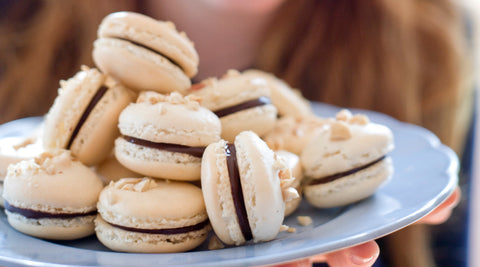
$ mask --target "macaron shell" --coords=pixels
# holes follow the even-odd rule
[[[87,165],[91,166],[99,163],[106,158],[113,148],[115,138],[120,134],[117,126],[118,122],[118,118],[121,112],[127,105],[133,101],[133,95],[124,87],[117,84],[109,88],[101,99],[96,105],[83,125],[71,145],[70,149],[75,157]]]
[[[220,121],[217,116],[202,106],[192,107],[181,104],[173,104],[166,102],[161,102],[154,104],[143,102],[132,104],[125,108],[120,115],[118,127],[123,135],[129,136],[158,143],[163,143],[176,144],[188,146],[206,146],[211,143],[216,142],[220,139],[221,125]]]
[[[129,88],[139,91],[147,90],[156,91],[162,93],[167,93],[175,91],[185,94],[187,89],[191,86],[191,81],[179,67],[173,64],[166,58],[147,49],[122,40],[110,38],[101,38],[94,41],[93,58],[96,65],[104,72],[112,76]]]
[[[259,70],[254,69],[250,69],[243,72],[243,74],[252,77],[259,77],[265,79],[270,90],[270,97],[273,104],[277,109],[280,116],[293,116],[298,117],[305,116],[309,116],[313,115],[313,112],[310,103],[301,95],[300,91],[291,88],[290,86],[280,79],[269,73]]]
[[[139,178],[144,176],[130,170],[119,163],[115,156],[114,151],[112,153],[103,161],[99,164],[95,166],[95,170],[100,176],[105,185],[112,181],[116,181],[122,178]]]
[[[315,178],[319,178],[349,170],[361,166],[365,165],[384,156],[394,148],[393,135],[390,129],[386,126],[374,123],[369,123],[366,125],[353,124],[348,126],[351,133],[351,137],[343,140],[331,140],[331,130],[320,131],[309,143],[304,149],[301,155],[301,160],[306,176]]]
[[[177,228],[194,225],[202,222],[208,219],[201,189],[189,183],[169,181],[156,180],[149,178],[127,178],[111,183],[101,192],[98,203],[98,210],[104,220],[111,223],[133,228],[148,229],[164,229]]]
[[[25,160],[33,158],[43,152],[43,146],[40,138],[36,137],[32,138],[12,137],[0,138],[0,181],[3,181],[7,173],[8,166],[19,162]]]
[[[67,80],[58,91],[59,92],[45,119],[43,138],[44,147],[48,149],[61,148],[66,148],[70,138],[81,116],[95,94],[105,81],[105,76],[95,69],[88,69],[88,68],[79,72],[73,77]]]
[[[201,176],[201,185],[205,203],[209,218],[216,235],[223,243],[231,245],[239,245],[245,242],[243,235],[240,228],[231,192],[230,180],[227,167],[225,147],[226,143],[223,139],[218,142],[213,143],[208,146],[205,151],[202,159]]]
[[[315,185],[308,185],[304,186],[304,193],[305,197],[309,203],[318,208],[327,208],[343,206],[362,200],[372,195],[384,182],[390,178],[393,172],[393,167],[391,159],[388,157],[383,160],[367,168],[336,180],[328,183]]]
[[[285,150],[274,151],[276,154],[284,159],[291,171],[292,177],[294,177],[294,181],[291,186],[296,189],[300,197],[290,200],[285,202],[285,217],[286,217],[293,213],[297,209],[301,202],[302,188],[301,184],[303,179],[303,172],[299,156],[293,153],[289,152]]]
[[[120,163],[127,168],[137,173],[152,177],[185,181],[192,181],[200,179],[201,158],[196,157],[183,153],[179,153],[153,148],[146,147],[134,144],[127,141],[124,138],[120,137],[115,141],[115,156]]]
[[[9,167],[9,171],[4,183],[4,192],[3,197],[10,205],[21,208],[38,210],[44,212],[59,213],[57,212],[70,213],[89,212],[96,209],[96,203],[98,199],[98,195],[103,188],[103,184],[100,178],[96,175],[94,171],[77,161],[73,161],[67,152],[52,158],[47,158],[43,163],[39,162],[37,158],[33,160],[22,161]]]
[[[313,116],[298,117],[290,116],[284,116],[276,120],[274,127],[268,132],[262,136],[262,137],[272,150],[285,150],[300,155],[305,147],[306,147],[313,137],[314,137],[321,131],[325,130],[325,126],[328,122],[328,120]]]
[[[160,181],[147,178],[126,178],[109,184],[102,192],[99,197],[98,206],[99,215],[96,221],[96,228],[98,239],[112,250],[134,252],[176,252],[188,250],[197,246],[205,240],[210,227],[206,226],[201,229],[187,233],[166,235],[162,234],[150,234],[124,230],[107,223],[107,222],[127,227],[142,229],[170,229],[196,225],[208,219],[201,189],[189,183]]]
[[[204,82],[204,87],[197,90],[190,91],[190,94],[200,97],[202,100],[201,105],[213,111],[216,111],[224,108],[233,106],[250,100],[257,99],[263,96],[270,97],[270,92],[266,82],[264,79],[256,78],[251,78],[245,77],[236,71],[231,70],[220,79],[211,79]]]
[[[40,238],[56,240],[72,240],[85,237],[94,234],[94,221],[95,215],[89,216],[84,216],[71,219],[29,219],[20,215],[6,211],[9,223],[12,227],[21,232],[26,234]]]
[[[258,135],[261,136],[265,134],[271,130],[274,126],[277,119],[277,111],[274,106],[269,104],[261,106],[240,111],[220,118],[222,125],[222,130],[221,137],[229,142],[233,142],[235,138],[240,132],[249,130],[254,132]]]
[[[128,12],[116,12],[105,17],[99,27],[98,32],[98,37],[107,37],[120,38],[133,41],[144,45],[164,55],[181,66],[188,77],[192,77],[196,74],[199,61],[198,53],[196,51],[193,44],[184,33],[180,33],[175,29],[175,25],[171,22],[159,21],[147,16],[138,13]]]
[[[274,152],[256,135],[252,132],[248,131],[244,131],[238,135],[235,139],[236,152],[240,177],[245,204],[254,242],[267,241],[274,239],[278,233],[283,221],[285,208],[278,174],[278,170],[275,169],[276,163]]]
[[[27,160],[33,158],[43,152],[43,146],[40,138],[36,136],[34,137],[23,138],[19,137],[8,137],[0,139],[0,206],[4,207],[3,190],[4,186],[3,185],[7,172],[8,168],[11,164],[15,164],[23,160]]]
[[[99,215],[95,221],[95,230],[97,237],[102,244],[115,251],[123,252],[144,253],[171,253],[187,251],[193,249],[203,243],[207,237],[210,229],[209,226],[200,230],[183,234],[171,235],[150,234],[128,231],[112,226],[104,221]]]

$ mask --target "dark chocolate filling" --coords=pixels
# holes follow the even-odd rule
[[[44,218],[53,219],[53,218],[58,219],[68,219],[77,217],[82,216],[87,216],[96,215],[97,211],[95,210],[90,212],[84,213],[54,213],[38,211],[30,209],[19,208],[14,206],[12,206],[6,201],[4,201],[4,206],[6,210],[10,212],[19,214],[27,218],[34,219],[40,219]]]
[[[237,159],[236,154],[236,150],[234,144],[227,144],[225,147],[227,166],[230,182],[232,197],[236,212],[240,228],[245,240],[250,240],[253,238],[247,215],[244,199],[240,178]]]
[[[150,234],[159,234],[166,235],[181,234],[200,230],[204,228],[209,225],[209,220],[207,220],[195,225],[187,226],[178,228],[158,229],[145,229],[129,227],[119,225],[110,223],[109,224],[115,227],[128,231],[143,233]]]
[[[201,158],[205,149],[205,147],[193,147],[175,144],[161,143],[152,142],[147,140],[139,139],[134,137],[128,136],[123,136],[124,139],[129,142],[135,144],[152,148],[173,152],[189,154],[190,155]]]
[[[150,51],[156,54],[161,56],[166,59],[174,65],[181,69],[183,72],[184,70],[179,64],[169,57],[159,51],[152,49],[152,48],[140,43],[130,40],[122,38],[116,37],[114,38],[125,41],[137,46],[141,47]]]
[[[270,98],[263,96],[256,99],[250,100],[233,106],[227,107],[213,112],[219,117],[221,117],[238,112],[247,109],[264,105],[270,104],[271,102]]]
[[[76,126],[72,134],[66,147],[66,149],[70,149],[71,146],[74,140],[78,134],[81,128],[96,105],[105,94],[108,89],[108,87],[102,85],[98,90],[91,100],[81,117]]]
[[[309,184],[309,185],[313,185],[324,184],[331,182],[344,177],[365,169],[379,162],[385,158],[385,156],[382,157],[372,162],[360,167],[356,168],[343,172],[335,174],[318,179],[312,180]]]

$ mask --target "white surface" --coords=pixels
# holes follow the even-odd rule
[[[285,220],[285,224],[296,228],[296,233],[282,232],[274,241],[237,247],[231,247],[213,251],[208,251],[205,244],[194,251],[174,254],[133,254],[112,252],[100,244],[94,236],[80,240],[65,242],[51,242],[30,237],[13,230],[8,224],[4,214],[0,214],[0,265],[9,266],[23,266],[27,265],[46,266],[168,266],[176,265],[193,266],[243,266],[269,264],[293,260],[350,246],[383,236],[418,220],[445,200],[454,189],[457,182],[458,159],[450,149],[442,145],[432,133],[420,127],[399,122],[385,115],[365,111],[372,121],[385,124],[391,128],[394,134],[396,148],[391,154],[395,168],[394,175],[374,196],[355,204],[342,208],[322,210],[314,209],[303,201],[299,209]],[[0,126],[0,137],[24,133],[41,120],[29,118]],[[337,108],[314,103],[315,112],[321,116],[333,116]],[[313,224],[305,227],[299,225],[295,218],[300,215],[312,216]]]

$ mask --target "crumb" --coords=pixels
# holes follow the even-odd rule
[[[351,138],[351,134],[350,130],[348,126],[345,122],[341,121],[337,121],[331,125],[331,133],[330,140],[335,141],[347,140],[347,139]]]
[[[345,121],[345,122],[349,120],[352,116],[352,114],[349,110],[345,109],[343,109],[337,113],[336,116],[336,120],[339,121]]]
[[[360,114],[356,114],[356,115],[349,119],[349,123],[351,124],[366,125],[369,123],[369,119],[366,115]]]
[[[208,249],[210,250],[214,250],[221,249],[225,247],[221,241],[220,241],[216,235],[213,235],[210,239],[208,245]]]
[[[282,225],[280,228],[280,232],[285,232],[285,231],[289,233],[293,233],[296,232],[296,228],[290,227],[286,225]]]
[[[234,69],[230,69],[221,77],[222,79],[227,78],[236,77],[240,76],[240,72],[238,70]]]
[[[309,216],[297,216],[297,220],[300,224],[300,225],[304,226],[308,226],[308,225],[312,224],[313,221],[311,217]]]

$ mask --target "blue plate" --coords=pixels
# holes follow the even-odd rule
[[[416,221],[434,209],[452,193],[457,183],[458,159],[451,149],[441,144],[435,135],[421,127],[400,122],[388,116],[370,111],[354,110],[368,115],[373,122],[385,124],[392,129],[395,139],[395,149],[391,154],[395,170],[392,178],[371,197],[360,202],[341,208],[321,210],[312,208],[304,200],[297,211],[285,219],[284,224],[297,229],[295,233],[281,232],[275,240],[269,242],[209,251],[205,244],[191,252],[164,254],[142,254],[113,252],[106,248],[93,236],[79,240],[64,242],[52,242],[28,236],[18,232],[9,226],[4,212],[0,213],[0,265],[7,266],[189,266],[243,266],[273,264],[310,256],[351,246],[381,237],[404,227]],[[26,135],[41,123],[42,118],[26,118],[0,125],[0,137]],[[333,116],[340,109],[328,105],[313,103],[314,112],[322,117]],[[307,215],[313,218],[313,224],[306,226],[300,226],[295,218],[300,215]]]

